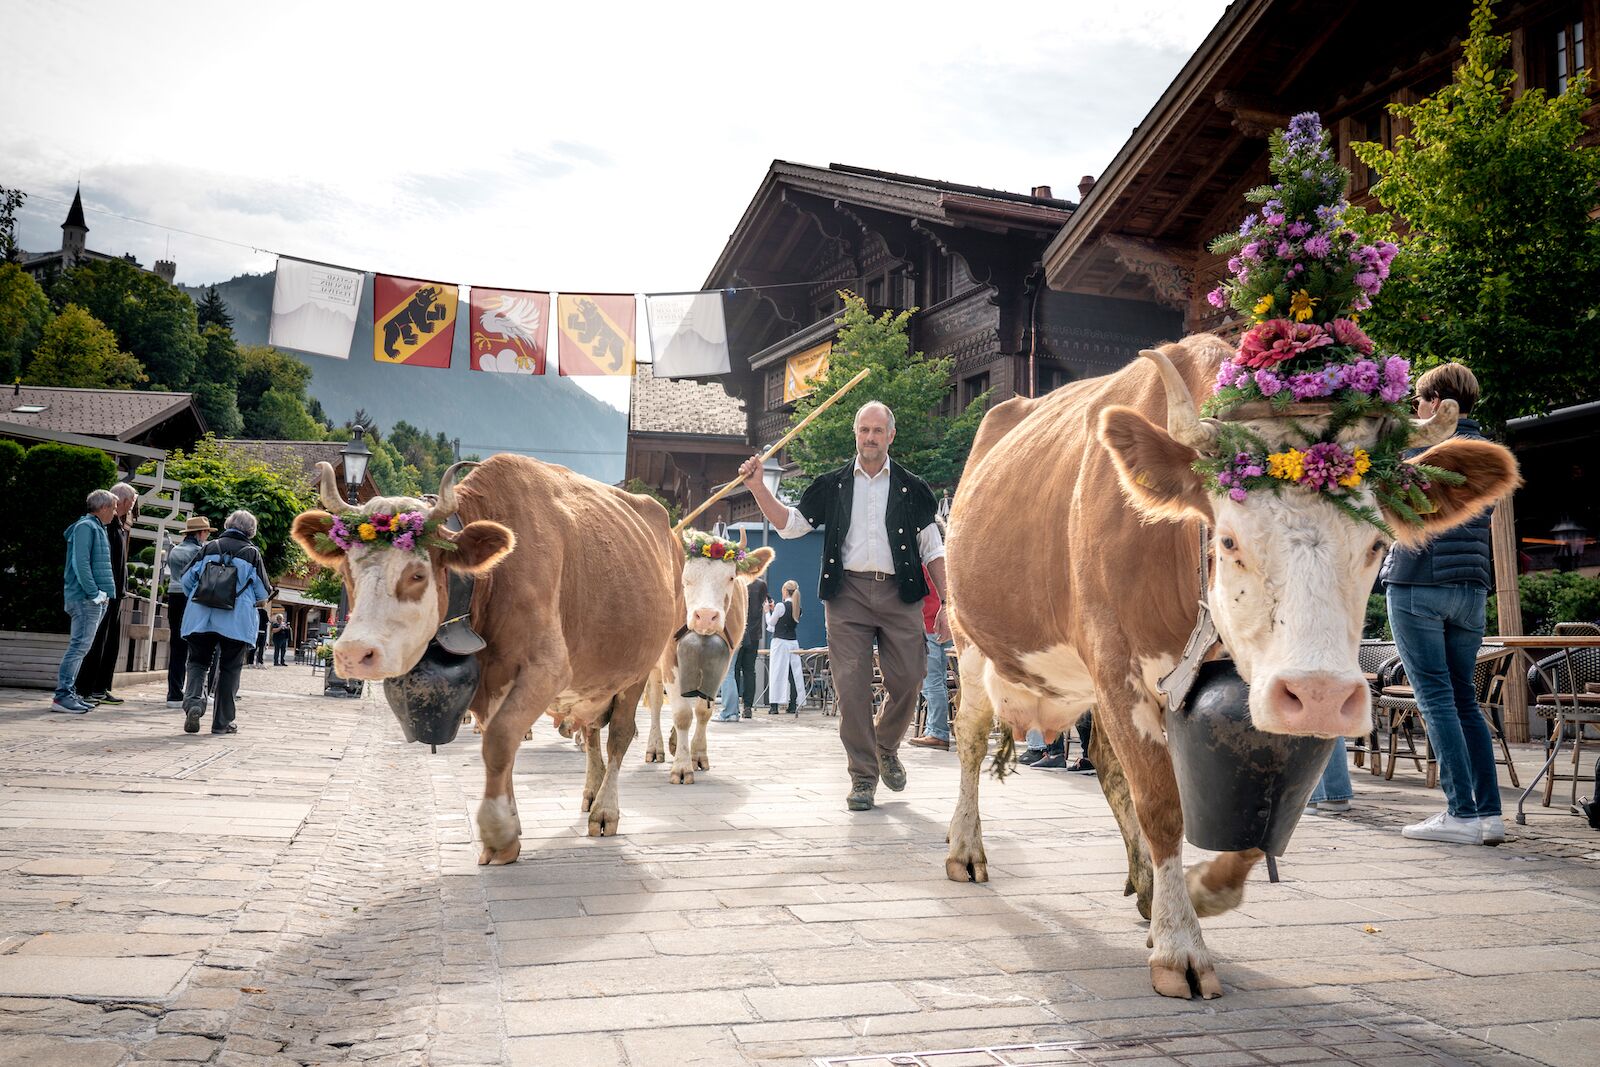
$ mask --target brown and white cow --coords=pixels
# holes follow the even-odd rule
[[[688,632],[708,636],[722,635],[732,652],[737,652],[747,621],[749,582],[762,575],[776,555],[770,546],[748,551],[738,563],[690,556],[683,569],[684,622],[665,650],[647,685],[645,700],[652,719],[644,761],[663,762],[668,750],[663,744],[661,717],[663,693],[673,712],[672,765],[668,781],[673,784],[693,784],[695,770],[709,770],[706,734],[711,711],[710,699],[684,696],[678,673],[678,641]],[[692,744],[687,743],[691,721],[695,726]],[[743,532],[738,547],[745,548]],[[734,669],[731,658],[727,669]]]
[[[334,647],[334,665],[343,677],[375,680],[403,675],[417,663],[446,614],[446,569],[481,574],[471,601],[471,625],[488,643],[478,655],[482,678],[469,706],[482,726],[486,787],[477,817],[482,846],[479,863],[506,864],[518,858],[521,830],[511,781],[515,754],[530,726],[547,711],[581,730],[589,762],[582,796],[591,836],[617,833],[621,761],[636,732],[636,707],[651,668],[681,617],[680,577],[684,553],[661,504],[536,460],[502,453],[484,461],[458,489],[447,472],[431,514],[438,518],[458,512],[464,527],[457,533],[440,532],[457,550],[417,552],[366,546],[331,552],[315,536],[328,532],[334,517],[323,511],[306,511],[293,521],[293,537],[316,561],[339,571],[351,598],[351,614]],[[428,503],[408,498],[376,498],[362,507],[367,514],[430,509]],[[321,464],[323,505],[343,513],[328,465]],[[608,726],[605,756],[599,742],[599,727]]]
[[[1192,982],[1206,999],[1222,992],[1196,918],[1236,907],[1259,851],[1228,853],[1183,872],[1183,813],[1165,739],[1157,680],[1174,666],[1196,621],[1201,523],[1212,528],[1213,581],[1206,595],[1224,644],[1250,688],[1251,719],[1261,731],[1327,737],[1367,733],[1372,713],[1356,655],[1367,596],[1390,541],[1378,528],[1352,520],[1312,491],[1255,492],[1243,504],[1209,493],[1190,465],[1214,437],[1215,426],[1198,420],[1194,396],[1206,395],[1229,346],[1209,334],[1166,345],[1113,375],[1077,382],[1040,398],[1009,400],[987,413],[953,504],[948,560],[963,697],[955,725],[962,768],[960,798],[950,826],[947,876],[987,881],[978,805],[979,774],[993,720],[1012,730],[1062,731],[1093,706],[1098,765],[1130,852],[1130,886],[1149,892],[1152,985],[1163,995],[1189,997]],[[1413,431],[1413,444],[1437,443],[1422,459],[1466,476],[1459,487],[1436,485],[1428,492],[1437,508],[1420,531],[1390,517],[1400,536],[1414,542],[1479,514],[1519,480],[1511,453],[1492,443],[1449,437],[1456,419],[1451,410]],[[1247,424],[1276,451],[1287,442],[1303,445],[1288,419],[1266,418]],[[1373,445],[1376,419],[1342,430],[1345,446]],[[1301,424],[1318,433],[1326,423],[1314,417]]]

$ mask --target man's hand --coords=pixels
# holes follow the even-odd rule
[[[946,606],[941,605],[935,619],[935,636],[942,643],[951,642],[952,638]]]
[[[107,603],[109,598],[107,594],[103,590],[97,591],[96,595],[93,599],[93,603],[100,605]]]
[[[753,492],[763,485],[763,466],[760,456],[753,456],[740,465],[739,476]]]

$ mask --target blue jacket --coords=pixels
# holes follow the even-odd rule
[[[109,541],[103,524],[91,513],[86,513],[65,530],[64,535],[67,542],[67,551],[64,571],[64,601],[93,599],[101,591],[109,598],[117,596],[111,563]]]
[[[257,602],[270,598],[270,589],[260,573],[261,555],[248,539],[232,529],[226,531],[208,543],[184,573],[181,582],[182,592],[190,598],[184,613],[182,636],[187,637],[194,633],[213,633],[254,646],[257,630]],[[238,575],[237,595],[233,609],[226,611],[195,603],[193,596],[205,564],[213,557],[226,553],[232,557],[232,564]]]
[[[1469,522],[1440,534],[1419,550],[1409,549],[1397,544],[1389,551],[1380,572],[1380,581],[1385,585],[1424,585],[1475,584],[1487,589],[1494,589],[1490,528],[1492,509]],[[1479,440],[1485,440],[1476,421],[1468,418],[1458,420],[1455,436]],[[1421,454],[1419,449],[1408,455]]]

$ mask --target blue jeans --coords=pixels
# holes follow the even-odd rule
[[[947,651],[951,646],[951,642],[942,642],[933,634],[924,634],[927,651],[927,667],[922,689],[922,694],[926,703],[926,715],[923,734],[946,741],[950,741],[949,710],[949,695],[947,679]]]
[[[1324,801],[1347,801],[1353,798],[1353,788],[1349,771],[1346,738],[1338,737],[1318,785],[1308,800],[1313,803]]]
[[[64,601],[64,607],[71,619],[69,645],[60,665],[54,699],[59,702],[75,697],[74,686],[80,668],[90,648],[106,608],[106,604],[87,599],[77,599]]]
[[[1485,624],[1486,589],[1474,584],[1461,583],[1446,585],[1392,585],[1385,590],[1391,629],[1426,726],[1430,748],[1439,766],[1440,783],[1447,799],[1449,814],[1460,819],[1501,815],[1501,801],[1490,732],[1478,704],[1474,684],[1475,657],[1482,641]]]
[[[719,710],[715,717],[719,721],[737,720],[739,716],[739,699],[735,666],[731,661],[721,687],[719,695]]]

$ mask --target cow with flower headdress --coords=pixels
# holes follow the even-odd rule
[[[435,504],[405,497],[379,497],[354,510],[340,500],[331,466],[320,463],[322,509],[301,513],[291,526],[294,539],[315,561],[338,571],[350,596],[350,616],[332,649],[338,674],[353,679],[397,679],[413,671],[443,626],[466,621],[484,643],[477,655],[480,677],[469,706],[482,728],[485,793],[477,813],[482,863],[512,863],[520,852],[520,824],[511,780],[517,748],[534,722],[546,711],[574,728],[588,753],[582,803],[591,836],[617,833],[621,761],[636,732],[636,708],[652,666],[681,618],[683,549],[659,503],[534,459],[502,453],[483,462],[458,488],[453,482],[460,464],[445,472]],[[477,575],[465,619],[450,618],[450,572]]]
[[[763,574],[776,555],[770,547],[748,550],[743,530],[737,542],[691,529],[683,531],[682,541],[685,560],[682,577],[683,620],[652,673],[645,694],[652,721],[645,754],[646,762],[663,762],[669,749],[674,758],[668,780],[674,784],[693,784],[695,771],[710,769],[706,736],[712,699],[718,691],[746,627],[749,583]],[[673,723],[670,743],[664,747],[660,716],[664,695],[672,710]],[[690,726],[695,726],[691,743]]]
[[[1451,400],[1426,422],[1408,413],[1409,367],[1402,357],[1380,355],[1354,317],[1381,287],[1394,247],[1361,242],[1349,225],[1343,174],[1315,115],[1303,115],[1272,139],[1274,184],[1250,194],[1261,209],[1212,248],[1229,257],[1231,276],[1211,297],[1253,322],[1237,348],[1210,334],[1152,348],[1119,372],[995,406],[981,425],[951,510],[948,563],[963,700],[955,721],[961,764],[960,798],[950,825],[946,875],[957,880],[989,878],[978,810],[978,782],[991,724],[1059,734],[1093,706],[1098,768],[1129,851],[1131,891],[1150,920],[1151,983],[1161,995],[1215,997],[1222,991],[1197,920],[1236,907],[1261,848],[1226,851],[1185,871],[1181,860],[1185,825],[1170,729],[1181,703],[1171,682],[1179,667],[1228,656],[1248,689],[1247,725],[1260,735],[1328,738],[1365,735],[1371,728],[1370,696],[1356,658],[1368,593],[1391,543],[1415,544],[1481,514],[1519,482],[1516,462],[1499,444],[1452,436],[1458,411]]]

